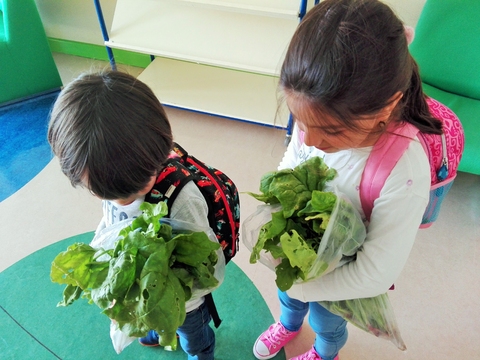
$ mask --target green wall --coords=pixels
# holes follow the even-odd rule
[[[55,52],[84,57],[100,60],[109,61],[106,49],[104,46],[79,42],[67,40],[51,38],[47,38],[52,52]],[[118,49],[112,49],[116,63],[121,64],[145,68],[151,62],[150,55],[137,53]]]

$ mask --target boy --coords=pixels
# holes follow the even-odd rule
[[[173,146],[173,136],[169,122],[162,105],[148,86],[130,75],[117,71],[105,71],[98,73],[85,73],[67,85],[61,92],[53,107],[48,130],[48,140],[54,153],[59,159],[62,171],[69,179],[74,187],[79,185],[89,189],[91,193],[103,200],[103,218],[96,232],[122,220],[135,217],[141,214],[139,207],[153,187],[162,168]],[[182,348],[188,355],[188,360],[214,360],[215,335],[209,324],[211,318],[203,298],[187,301],[186,306],[187,315],[184,323],[177,331]],[[207,203],[194,182],[190,181],[180,191],[170,210],[170,218],[197,224],[203,227],[209,226]],[[158,345],[158,334],[153,330],[139,340],[143,345],[152,346]]]

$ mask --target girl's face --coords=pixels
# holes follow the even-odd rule
[[[320,122],[316,115],[305,106],[305,102],[298,101],[297,99],[287,96],[286,101],[299,129],[304,132],[304,143],[308,146],[313,146],[327,153],[333,153],[342,150],[372,146],[376,141],[380,135],[379,129],[379,123],[386,120],[384,116],[379,116],[380,114],[372,118],[355,120],[358,130],[351,129],[347,127],[339,120],[327,115]]]

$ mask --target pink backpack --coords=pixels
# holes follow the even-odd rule
[[[444,135],[423,134],[413,125],[406,123],[400,127],[385,133],[382,140],[377,142],[367,160],[361,180],[360,187],[360,199],[366,218],[369,220],[375,202],[388,177],[398,161],[409,146],[410,141],[418,135],[420,141],[429,159],[431,172],[431,186],[429,203],[425,211],[420,228],[427,228],[437,219],[442,202],[452,185],[457,173],[457,168],[462,156],[464,145],[464,132],[459,119],[449,108],[432,98],[428,98],[427,102],[432,115],[443,122]],[[300,130],[300,137],[303,142],[304,133]]]
[[[411,140],[417,135],[429,159],[431,172],[431,186],[429,202],[424,214],[420,228],[427,228],[437,219],[442,202],[452,185],[457,173],[457,168],[462,156],[464,145],[464,134],[462,126],[457,116],[448,108],[434,99],[428,98],[427,101],[432,115],[443,122],[444,135],[437,135],[421,133],[416,127],[408,123],[390,132],[384,134],[385,140],[376,142],[365,166],[360,185],[360,197],[363,209],[367,219],[369,219],[374,205],[374,201],[378,198],[383,185],[398,161],[408,147]]]

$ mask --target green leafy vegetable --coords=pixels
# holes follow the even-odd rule
[[[57,306],[69,306],[82,296],[99,307],[105,315],[118,322],[120,329],[129,336],[142,337],[150,330],[156,330],[160,337],[160,345],[173,349],[177,347],[176,331],[185,319],[185,302],[191,298],[193,289],[212,289],[218,286],[218,281],[214,276],[215,268],[218,258],[216,251],[220,245],[211,241],[204,232],[175,232],[170,225],[161,223],[160,219],[167,214],[168,210],[164,201],[157,204],[144,203],[141,205],[142,215],[136,218],[131,224],[120,231],[114,249],[97,249],[83,243],[75,243],[56,256],[52,263],[50,276],[52,281],[61,284],[66,284],[63,294],[63,299]],[[108,260],[98,261],[103,255],[107,255]]]
[[[285,291],[289,289],[298,278],[304,280],[308,277],[321,275],[328,267],[328,263],[320,259],[320,265],[315,266],[315,274],[309,274],[317,260],[317,251],[338,197],[334,193],[323,191],[326,182],[332,180],[336,175],[336,171],[328,167],[321,158],[315,157],[310,159],[293,169],[288,169],[267,173],[262,177],[260,185],[261,194],[248,193],[253,197],[268,204],[281,204],[282,210],[272,214],[272,220],[264,225],[260,232],[259,238],[251,253],[250,262],[255,263],[260,257],[260,252],[264,250],[271,253],[274,258],[288,259],[288,261],[282,261],[276,268],[276,283],[280,290]]]
[[[260,190],[263,194],[258,194],[248,193],[259,200],[269,204],[281,203],[285,219],[291,217],[299,210],[303,209],[306,203],[311,199],[312,191],[317,190],[323,190],[325,183],[335,177],[337,173],[334,169],[330,169],[320,157],[314,157],[301,164],[294,169],[286,169],[265,174],[261,179]]]

